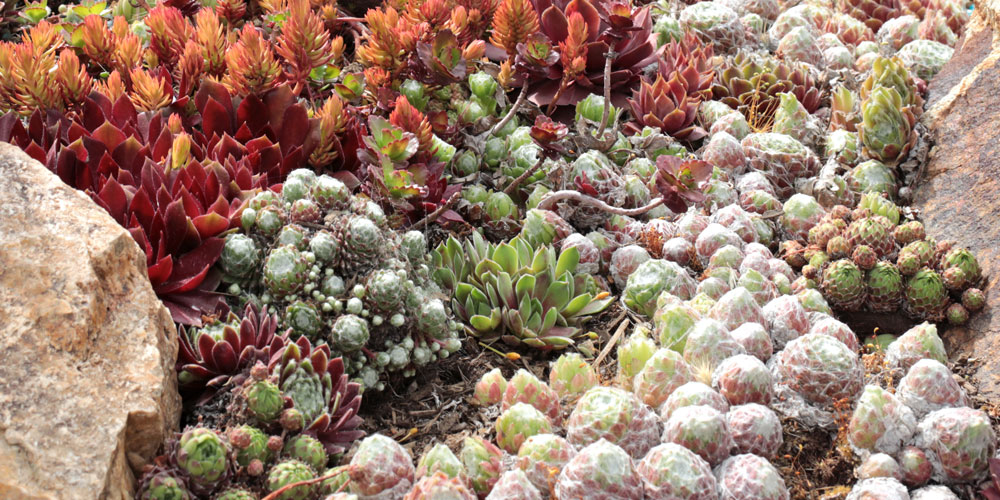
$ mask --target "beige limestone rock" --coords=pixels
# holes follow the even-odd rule
[[[84,194],[64,185],[54,174],[13,146],[0,142],[0,498],[5,499],[131,499],[136,474],[178,424],[181,402],[177,392],[174,365],[177,352],[176,333],[168,312],[157,299],[148,281],[144,255],[125,230]]]
[[[1000,0],[977,0],[974,14],[952,59],[929,84],[928,109],[922,119],[933,135],[935,144],[930,153],[926,171],[914,193],[914,207],[921,212],[928,236],[938,239],[950,239],[970,248],[978,258],[986,278],[983,288],[988,299],[985,310],[974,314],[967,326],[942,329],[942,335],[951,356],[972,358],[972,381],[984,399],[996,401],[1000,395],[1000,320],[1000,126],[1000,105]]]

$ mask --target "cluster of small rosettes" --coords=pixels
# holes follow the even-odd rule
[[[412,231],[400,234],[388,227],[382,208],[365,198],[353,196],[341,181],[303,169],[291,172],[280,193],[264,192],[247,201],[241,215],[243,232],[231,234],[226,239],[220,263],[231,292],[239,301],[259,304],[278,316],[282,328],[291,329],[293,339],[301,335],[330,346],[333,356],[343,356],[347,370],[368,388],[383,389],[386,372],[412,376],[419,367],[448,356],[462,346],[458,336],[462,326],[454,321],[448,302],[439,298],[439,290],[430,277],[427,244],[422,232]]]

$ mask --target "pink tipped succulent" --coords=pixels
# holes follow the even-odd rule
[[[735,232],[718,223],[713,222],[708,225],[697,237],[694,243],[697,255],[703,264],[707,264],[712,255],[718,250],[724,246],[731,245],[738,248],[742,246],[743,242],[742,238]]]
[[[580,447],[605,439],[622,447],[633,457],[641,457],[657,443],[660,425],[656,414],[632,394],[617,388],[598,386],[589,390],[581,397],[569,418],[566,425],[568,442]]]
[[[648,360],[643,368],[636,376],[633,383],[633,393],[645,404],[655,408],[663,404],[674,390],[686,383],[694,380],[691,369],[678,352],[665,348],[661,348]]]
[[[712,135],[702,154],[702,158],[714,166],[735,173],[739,173],[745,168],[746,160],[745,154],[739,140],[738,140],[730,134],[725,132],[720,132]]]
[[[855,449],[891,454],[896,454],[910,440],[916,427],[916,420],[911,410],[894,395],[877,386],[867,385],[861,395],[854,412],[848,424],[848,440]]]
[[[732,407],[726,416],[729,429],[737,453],[750,453],[767,458],[775,457],[783,442],[783,431],[780,420],[772,410],[765,406],[754,403]]]
[[[847,500],[867,500],[871,499],[886,500],[910,500],[906,487],[897,480],[893,478],[885,477],[877,477],[860,481],[855,485],[847,496]]]
[[[789,342],[809,332],[810,326],[808,316],[798,299],[791,295],[782,295],[770,301],[763,307],[762,311],[766,326],[770,332],[775,348],[781,349]]]
[[[720,412],[725,413],[729,411],[729,405],[726,399],[719,393],[706,384],[699,382],[691,382],[681,386],[674,391],[663,405],[658,409],[661,420],[665,421],[669,419],[675,410],[688,406],[706,405],[714,408]]]
[[[525,473],[528,480],[540,491],[552,491],[561,469],[577,454],[577,449],[567,440],[557,435],[551,434],[540,434],[531,437],[523,443],[518,452],[516,463],[517,467]]]
[[[896,392],[897,397],[905,404],[913,410],[917,418],[921,418],[928,413],[947,407],[968,406],[968,399],[964,391],[953,377],[951,371],[943,364],[938,361],[930,359],[922,359],[914,364],[900,382]]]
[[[930,485],[912,491],[910,495],[910,500],[959,500],[959,498],[951,489],[946,486],[938,485]]]
[[[737,354],[743,354],[743,347],[731,337],[727,327],[722,323],[716,320],[706,318],[697,322],[688,335],[683,354],[685,360],[695,371],[696,378],[698,378],[697,371],[706,371],[710,381],[710,374],[724,359]]]
[[[489,492],[500,476],[503,453],[500,449],[488,441],[478,436],[464,438],[459,457],[468,475],[469,481],[474,491],[481,496]]]
[[[381,434],[375,434],[363,440],[350,462],[349,473],[352,492],[364,497],[401,498],[412,487],[415,476],[415,469],[409,452],[394,440]]]
[[[946,408],[930,413],[919,423],[917,436],[915,444],[926,452],[934,471],[931,478],[942,483],[968,482],[979,479],[986,473],[989,459],[993,457],[996,450],[996,438],[987,414],[979,410],[964,408]]]
[[[602,439],[583,448],[561,471],[555,489],[555,497],[562,499],[585,500],[632,500],[643,497],[643,486],[641,478],[636,471],[631,458],[623,449],[606,440]]]
[[[807,334],[789,342],[785,348],[776,355],[775,367],[776,383],[785,385],[809,402],[822,407],[828,406],[842,399],[853,400],[862,389],[863,379],[863,368],[857,355],[841,342],[829,336],[820,334]]]
[[[480,404],[487,405],[492,405],[501,402],[507,387],[507,382],[499,368],[496,368],[484,374],[476,384],[474,391],[474,397]]]
[[[649,253],[642,247],[638,245],[628,245],[617,248],[612,254],[609,269],[612,278],[616,286],[620,289],[624,289],[627,283],[629,276],[643,263],[651,259]]]
[[[828,315],[824,314],[822,318],[816,321],[813,321],[809,333],[822,334],[830,336],[839,340],[854,352],[860,351],[860,344],[856,335],[846,324]]]
[[[464,482],[468,482],[468,478],[465,468],[462,463],[454,453],[445,445],[441,443],[437,443],[423,454],[419,459],[416,470],[416,476],[418,480],[436,473],[440,472],[451,478],[457,478]]]
[[[716,477],[718,482],[719,500],[789,500],[790,495],[778,470],[765,459],[754,454],[741,454],[729,458],[716,469]]]
[[[764,363],[755,357],[743,354],[730,357],[725,360],[717,367],[712,376],[712,385],[726,398],[730,405],[741,405],[750,403],[769,404],[773,395],[773,386],[772,375]]]
[[[450,477],[442,472],[437,472],[432,475],[420,479],[406,495],[402,500],[476,500],[477,496],[470,490],[463,480]]]
[[[925,322],[912,328],[903,334],[886,349],[886,358],[892,365],[905,371],[921,359],[934,359],[944,364],[947,360],[947,355],[942,340],[938,335],[936,326],[931,323]]]
[[[597,375],[592,366],[579,353],[564,353],[552,364],[549,377],[549,386],[561,397],[578,396],[598,384]]]
[[[524,472],[518,469],[505,472],[487,496],[485,500],[542,500],[542,496],[538,489],[530,482]]]
[[[533,406],[525,403],[518,402],[502,413],[495,423],[496,437],[498,446],[509,453],[516,453],[524,441],[533,435],[551,432],[552,425],[549,419]]]
[[[714,500],[718,498],[716,492],[717,484],[710,465],[698,455],[683,446],[673,443],[664,443],[653,448],[636,467],[644,485],[645,499],[650,500]]]
[[[737,287],[722,295],[709,312],[709,317],[720,321],[729,329],[734,329],[745,323],[764,323],[764,318],[761,308],[747,289],[742,287]]]
[[[727,458],[733,445],[724,414],[709,406],[699,405],[679,408],[673,412],[665,424],[661,441],[675,443],[685,447],[696,453],[712,465],[717,465]]]
[[[520,369],[509,381],[505,390],[501,407],[502,410],[507,410],[516,403],[521,402],[532,405],[548,417],[551,422],[558,424],[561,420],[561,408],[558,395],[546,384],[540,380],[536,376],[524,369]]]
[[[902,469],[896,460],[890,455],[883,453],[875,453],[867,457],[858,467],[855,472],[858,479],[863,480],[878,477],[884,477],[902,480]]]
[[[773,345],[769,334],[765,328],[759,323],[745,323],[730,332],[731,337],[744,348],[746,353],[754,356],[764,362],[770,359],[773,353]]]
[[[907,446],[898,454],[897,459],[902,475],[902,481],[907,485],[911,487],[917,487],[922,485],[929,481],[932,474],[933,468],[925,452],[919,448],[912,446]]]

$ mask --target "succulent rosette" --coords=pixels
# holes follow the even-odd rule
[[[915,445],[926,451],[934,470],[932,477],[937,481],[948,483],[968,482],[978,479],[984,475],[988,466],[987,461],[994,456],[996,449],[996,438],[988,416],[983,411],[963,407],[959,408],[946,408],[929,413],[919,424]]]
[[[729,458],[718,467],[715,471],[719,487],[719,500],[789,500],[789,493],[781,476],[777,469],[764,458],[750,454],[741,454]]]
[[[783,443],[783,428],[777,414],[766,406],[754,403],[732,407],[726,415],[727,423],[733,442],[735,450],[740,453],[750,453],[767,458],[775,457]]]
[[[560,470],[577,454],[577,448],[564,438],[553,434],[538,434],[527,439],[521,446],[517,454],[516,464],[519,469],[523,471],[531,484],[540,491],[551,491],[555,484]]]
[[[602,439],[583,448],[562,469],[555,487],[555,495],[559,498],[569,498],[585,500],[628,500],[643,497],[643,486],[642,479],[636,471],[631,456],[619,447]]]
[[[807,334],[791,341],[785,348],[776,355],[774,366],[776,382],[787,386],[811,403],[822,406],[830,405],[841,399],[853,400],[861,392],[863,370],[856,353],[841,342],[829,336],[820,334]]]
[[[725,415],[710,406],[697,405],[677,408],[665,422],[662,441],[678,444],[696,453],[708,463],[717,465],[727,458],[733,445]]]
[[[717,498],[716,481],[709,463],[687,448],[674,443],[664,443],[653,448],[636,467],[638,473],[643,480],[645,498],[652,500],[711,500]]]
[[[912,411],[893,394],[873,385],[865,387],[848,425],[848,438],[854,449],[885,453],[892,455],[900,451],[905,444],[909,442],[916,427],[916,420]]]
[[[489,491],[497,481],[501,472],[501,460],[503,452],[490,442],[480,437],[472,436],[464,439],[459,457],[468,475],[470,485],[477,494],[482,495]]]
[[[691,369],[680,353],[671,349],[661,348],[656,351],[639,372],[634,379],[632,391],[642,402],[651,407],[656,408],[663,404],[667,399],[677,388],[686,383],[694,380]]]
[[[502,413],[495,423],[497,438],[497,444],[508,453],[516,453],[526,439],[536,434],[551,433],[552,423],[546,416],[533,406],[518,401]]]
[[[632,394],[617,388],[599,386],[588,390],[577,403],[566,424],[568,441],[579,447],[587,446],[599,440],[606,440],[619,446],[634,457],[641,457],[656,444],[660,427],[656,413],[644,404]]]

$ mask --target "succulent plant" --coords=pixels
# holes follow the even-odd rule
[[[930,320],[939,320],[943,318],[945,310],[949,303],[948,293],[940,274],[928,268],[923,268],[908,279],[904,293],[906,310],[910,314],[916,318]]]
[[[184,477],[176,471],[164,467],[154,466],[143,474],[137,487],[137,498],[144,500],[190,500],[195,498],[189,490]]]
[[[952,56],[954,49],[937,41],[929,40],[915,40],[903,46],[896,54],[902,64],[910,71],[918,77],[924,80],[930,80]]]
[[[365,434],[358,429],[362,420],[357,414],[361,401],[359,384],[348,381],[341,358],[330,359],[329,347],[325,345],[314,347],[306,337],[300,337],[298,341],[289,344],[273,355],[268,369],[277,376],[277,384],[283,395],[290,400],[294,408],[300,412],[304,420],[303,433],[313,436],[323,443],[327,453],[333,455],[342,454],[351,443]]]
[[[850,311],[859,309],[866,298],[866,286],[863,273],[851,260],[843,259],[832,263],[823,271],[823,280],[821,284],[824,296],[831,305],[838,309]]]
[[[659,432],[659,423],[656,414],[632,394],[617,388],[597,386],[587,391],[578,401],[566,424],[568,442],[582,448],[599,440],[606,440],[619,446],[635,458],[642,457],[656,442]]]
[[[564,353],[552,363],[549,378],[549,386],[562,398],[581,395],[598,383],[597,375],[593,367],[579,353]]]
[[[645,497],[652,500],[678,499],[683,500],[708,500],[716,497],[716,481],[709,464],[698,455],[684,447],[674,443],[665,443],[652,448],[635,468],[643,481]]]
[[[947,363],[947,355],[942,340],[938,335],[936,325],[925,322],[915,326],[903,334],[886,349],[886,359],[893,366],[907,371],[921,359],[932,359],[942,363]]]
[[[716,475],[720,500],[748,500],[752,499],[767,500],[789,500],[789,493],[781,476],[777,469],[764,458],[750,454],[740,454],[729,458],[716,469]]]
[[[415,476],[415,469],[409,452],[394,440],[381,434],[375,434],[363,439],[350,462],[349,472],[351,492],[364,497],[381,495],[387,498],[401,498],[412,487]]]
[[[541,412],[529,404],[519,402],[514,404],[500,415],[495,422],[495,427],[497,435],[497,444],[508,453],[516,453],[524,441],[533,435],[551,433],[552,422]]]
[[[441,443],[436,443],[419,458],[416,471],[416,479],[420,479],[441,473],[450,478],[455,478],[460,479],[463,483],[467,482],[468,478],[463,464],[447,446]]]
[[[911,366],[899,383],[896,394],[901,401],[913,410],[918,419],[930,412],[947,407],[954,407],[967,406],[967,397],[964,391],[954,379],[950,370],[942,363],[933,359],[922,359]]]
[[[710,406],[725,414],[729,409],[729,405],[726,399],[719,393],[704,383],[700,382],[689,382],[676,389],[659,409],[661,420],[667,420],[672,415],[673,411],[681,407],[703,405]]]
[[[475,500],[478,498],[461,479],[450,477],[445,473],[438,471],[431,475],[423,477],[416,482],[413,487],[403,498],[403,500],[417,500],[421,499],[432,500],[445,500],[449,499],[464,500]]]
[[[490,491],[501,475],[501,465],[502,451],[490,442],[478,436],[464,438],[459,455],[462,464],[467,472],[470,485],[477,494],[482,495]]]
[[[526,370],[520,369],[508,382],[502,401],[501,409],[506,410],[518,402],[530,404],[543,413],[554,423],[559,423],[561,419],[561,407],[559,403],[559,396],[546,384]]]
[[[228,383],[239,385],[245,378],[247,370],[256,362],[268,362],[272,353],[281,349],[287,340],[285,335],[276,335],[277,317],[261,313],[257,307],[249,304],[245,308],[242,320],[230,312],[225,321],[207,325],[201,329],[187,331],[182,327],[179,333],[179,346],[177,366],[179,383],[187,389],[205,388],[210,394],[215,389]],[[235,375],[237,380],[231,380]]]
[[[729,431],[725,415],[710,406],[697,405],[680,407],[673,411],[665,423],[662,437],[662,441],[676,443],[694,452],[710,464],[717,465],[727,458],[733,445],[732,438]]]
[[[779,93],[792,92],[809,113],[815,112],[819,105],[820,92],[806,67],[796,63],[785,63],[769,58],[756,58],[741,52],[724,64],[712,89],[714,99],[719,100],[742,113],[751,124],[759,129],[765,129],[772,123],[774,114],[779,104]],[[780,40],[781,36],[774,39]]]
[[[980,478],[988,468],[987,460],[995,454],[996,439],[988,416],[980,410],[962,407],[963,408],[946,408],[932,412],[919,423],[916,445],[925,451],[934,469],[933,479],[944,483],[967,482]]]
[[[497,245],[488,243],[477,233],[464,246],[453,238],[439,246],[434,255],[435,277],[445,288],[453,291],[452,307],[460,317],[472,325],[466,328],[470,334],[482,337],[498,337],[510,344],[522,343],[542,350],[566,348],[580,332],[580,326],[588,317],[601,311],[613,300],[600,292],[591,293],[590,275],[574,273],[580,255],[573,246],[558,254],[549,246],[534,248],[521,238]]]
[[[809,320],[805,310],[798,298],[790,295],[782,295],[768,302],[762,309],[763,320],[770,334],[774,346],[779,349],[786,346],[788,342],[809,332],[810,328]]]
[[[932,472],[932,466],[924,451],[914,446],[907,446],[898,454],[897,459],[902,475],[901,481],[908,486],[913,487],[921,486],[930,479]]]
[[[858,126],[859,138],[864,147],[863,151],[875,159],[893,165],[904,160],[916,142],[917,136],[914,130],[915,117],[904,105],[902,98],[895,88],[887,87],[875,87],[868,98],[861,105],[862,121]]]
[[[317,439],[309,435],[301,434],[294,437],[287,442],[283,448],[283,453],[292,458],[300,461],[308,465],[315,471],[323,470],[326,468],[328,457],[323,444]]]
[[[507,386],[507,382],[499,368],[495,368],[484,374],[476,384],[475,389],[475,398],[480,404],[487,405],[491,405],[499,403],[503,398]]]
[[[703,379],[711,380],[711,374],[725,359],[738,354],[743,354],[742,346],[731,337],[727,328],[720,322],[707,318],[699,321],[693,326],[685,344],[683,355],[685,360],[692,370],[692,374],[697,378],[701,375]]]
[[[655,342],[650,339],[647,330],[643,328],[636,328],[632,335],[619,345],[617,350],[618,360],[618,369],[617,378],[619,383],[624,387],[632,387],[634,378],[645,365],[648,360],[653,356],[657,349]]]
[[[893,394],[873,385],[865,386],[848,426],[848,440],[857,449],[894,455],[909,441],[916,427],[916,420],[912,411]]]
[[[185,431],[177,441],[174,456],[174,461],[178,469],[186,475],[194,492],[210,492],[228,477],[230,466],[228,457],[230,450],[224,439],[214,431],[203,427],[197,427]]]
[[[776,378],[776,383],[785,385],[813,404],[823,406],[830,405],[841,399],[853,400],[862,390],[862,369],[860,361],[854,352],[841,342],[829,336],[821,334],[806,334],[789,342],[784,349],[777,354],[774,367]]]
[[[773,386],[771,373],[763,363],[755,357],[743,354],[739,354],[728,358],[718,365],[712,376],[712,384],[727,400],[731,406],[755,403],[765,405],[769,403],[773,395]]]
[[[690,298],[696,288],[696,284],[684,268],[673,262],[659,259],[654,259],[643,263],[630,275],[622,296],[623,303],[632,310],[650,316],[654,315],[656,308],[656,299],[664,292],[668,292],[683,298]]]
[[[218,494],[215,498],[217,500],[253,500],[257,497],[253,493],[245,489],[239,488],[229,488]]]
[[[672,392],[685,383],[693,381],[691,369],[678,352],[664,347],[656,351],[634,378],[633,392],[644,404],[656,408],[663,404]]]
[[[750,403],[745,405],[733,406],[726,415],[727,424],[736,452],[741,453],[750,453],[767,458],[775,457],[783,443],[783,431],[781,423],[777,415],[770,409],[765,406],[755,403]]]
[[[633,98],[628,101],[635,121],[626,125],[633,134],[645,127],[654,127],[680,140],[695,141],[706,136],[707,132],[694,123],[700,99],[689,95],[689,82],[679,73],[675,72],[667,78],[659,72],[651,85],[648,81],[642,81],[639,89],[634,92]]]
[[[741,345],[746,353],[755,357],[760,360],[765,362],[771,358],[774,348],[770,335],[766,329],[759,323],[745,323],[730,331],[730,335],[735,341]]]
[[[267,476],[267,487],[269,492],[274,493],[294,483],[311,480],[317,476],[315,470],[305,463],[294,458],[280,462],[272,467]],[[314,496],[316,486],[312,484],[301,484],[286,490],[275,498],[283,500],[307,500]]]
[[[524,472],[518,468],[504,473],[499,480],[486,497],[486,500],[542,500],[542,496],[538,489],[530,482]]]
[[[859,481],[851,490],[847,496],[848,500],[861,500],[867,498],[881,498],[889,500],[905,500],[909,498],[906,487],[895,478],[885,477],[877,477]]]
[[[622,448],[602,439],[581,449],[562,469],[555,487],[556,498],[570,498],[586,500],[606,499],[611,500],[625,500],[643,497],[643,484],[641,478],[636,471],[631,457]]]
[[[528,438],[521,446],[517,454],[516,466],[523,471],[532,485],[540,491],[551,491],[555,484],[561,469],[577,454],[577,449],[568,440],[553,434],[538,434]]]

